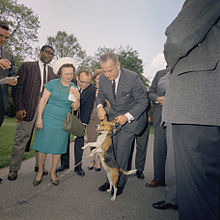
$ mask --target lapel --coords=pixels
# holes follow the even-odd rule
[[[120,97],[121,93],[122,92],[124,87],[126,87],[125,81],[126,83],[124,71],[121,67],[121,72],[118,84],[116,96],[116,103]]]
[[[39,79],[39,80],[41,84],[41,74],[39,64],[37,60],[35,63],[35,67],[38,79]]]

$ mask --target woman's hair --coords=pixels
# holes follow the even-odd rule
[[[92,79],[94,80],[98,77],[97,76],[102,74],[104,72],[100,69],[96,69],[95,71]]]
[[[70,64],[66,63],[68,64],[63,64],[60,68],[58,72],[58,75],[61,76],[61,71],[63,67],[68,67],[66,68],[71,67],[73,68],[73,73],[75,73],[75,66],[74,68],[73,64]]]

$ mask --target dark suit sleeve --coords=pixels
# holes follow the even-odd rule
[[[216,22],[219,16],[220,12],[220,0],[192,0],[190,1],[186,1],[182,9],[174,21],[168,26],[166,30],[167,40],[164,46],[164,52],[165,58],[168,64],[172,68],[174,68],[179,59],[187,55],[190,50],[195,47],[199,43],[203,41],[210,29]]]
[[[10,56],[11,67],[9,71],[9,76],[16,76],[15,67],[14,57],[11,55]]]
[[[80,118],[82,122],[82,123],[87,124],[89,123],[91,115],[94,105],[96,90],[94,86],[92,85],[90,85],[87,90],[85,95],[83,99],[84,99],[83,102],[82,106],[80,106]]]
[[[158,96],[157,91],[157,87],[159,79],[159,72],[157,72],[153,80],[148,92],[150,100],[151,101],[154,103],[155,103]]]
[[[18,71],[18,74],[17,75],[19,76],[18,81],[18,83],[16,87],[16,92],[14,98],[14,100],[16,111],[22,110],[26,109],[24,107],[24,96],[23,92],[24,90],[23,88],[26,84],[26,79],[25,74],[26,76],[27,69],[25,65],[25,63],[23,63],[20,67]]]

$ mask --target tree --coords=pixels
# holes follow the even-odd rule
[[[77,64],[80,65],[84,60],[86,56],[86,52],[83,50],[78,42],[77,38],[72,34],[68,35],[66,32],[58,31],[55,37],[51,37],[51,36],[47,38],[47,43],[52,46],[55,50],[55,59],[57,59],[61,57],[70,57],[74,58]]]
[[[40,27],[39,23],[39,19],[37,15],[35,15],[31,8],[26,7],[25,5],[21,4],[18,3],[17,0],[0,0],[0,20],[7,22],[9,25],[11,33],[10,39],[6,46],[9,51],[15,56],[15,61],[18,67],[20,65],[19,64],[26,56],[31,55],[34,50],[31,43],[39,41],[38,40],[38,28]]]
[[[139,56],[138,52],[129,46],[126,46],[124,49],[122,46],[119,48],[113,48],[99,47],[94,57],[90,58],[90,61],[88,65],[86,66],[88,67],[93,71],[98,68],[100,68],[99,61],[100,56],[105,53],[108,52],[113,52],[117,54],[119,58],[119,63],[120,61],[121,66],[125,68],[135,72],[139,74],[140,78],[144,84],[145,86],[149,87],[149,80],[144,77],[143,72],[143,62],[139,57]]]

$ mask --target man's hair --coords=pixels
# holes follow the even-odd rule
[[[54,52],[54,48],[52,46],[48,45],[43,45],[40,50],[43,51],[47,48],[49,48],[53,50]]]
[[[6,22],[0,20],[0,28],[4,29],[5,30],[9,31],[9,27]]]
[[[109,52],[106,53],[102,55],[101,54],[100,61],[101,62],[107,62],[109,59],[113,61],[114,64],[117,64],[119,61],[118,57],[115,53]]]
[[[78,75],[79,78],[81,74],[81,73],[85,73],[87,77],[88,76],[91,76],[92,79],[92,74],[88,69],[84,68],[79,70],[77,75]]]

